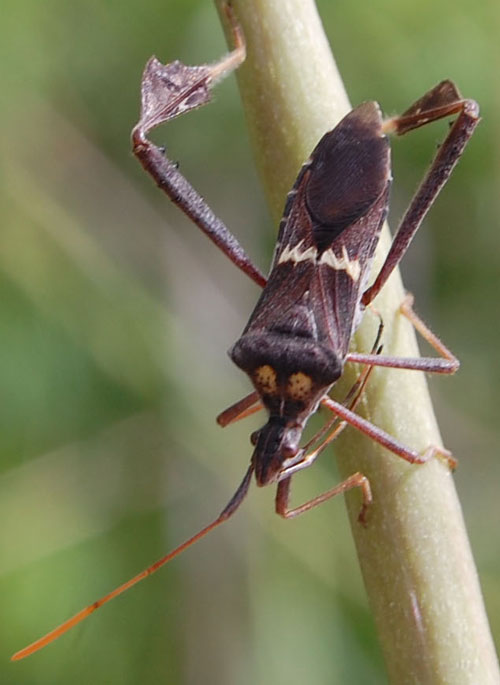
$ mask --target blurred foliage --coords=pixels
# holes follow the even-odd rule
[[[212,422],[215,414],[247,391],[248,385],[224,354],[242,328],[258,292],[157,191],[130,154],[129,132],[137,117],[140,74],[149,55],[195,63],[216,59],[225,49],[213,5],[201,0],[125,2],[6,1],[3,5],[0,50],[2,69],[0,309],[0,374],[3,399],[0,417],[0,591],[2,604],[0,682],[12,684],[213,683],[384,683],[385,675],[341,502],[331,503],[289,524],[273,516],[272,491],[254,491],[234,521],[39,655],[19,664],[8,664],[9,655],[142,568],[215,516],[239,481],[251,452],[247,436],[258,418],[221,432]],[[376,98],[388,113],[400,111],[441,78],[452,77],[466,95],[480,101],[484,121],[402,266],[407,286],[416,293],[418,308],[463,360],[456,378],[431,380],[445,441],[460,460],[457,479],[495,638],[500,638],[500,548],[494,531],[500,514],[497,405],[499,384],[497,290],[500,285],[498,60],[497,3],[439,2],[334,3],[320,0],[318,6],[353,103]],[[273,234],[256,177],[233,79],[220,87],[214,104],[157,133],[169,142],[169,152],[262,265],[268,265]],[[394,226],[444,130],[437,125],[395,143]],[[297,501],[320,491],[335,480],[334,466],[327,457],[297,481]]]

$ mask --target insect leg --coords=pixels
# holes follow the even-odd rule
[[[222,412],[217,416],[216,421],[221,427],[225,427],[230,424],[245,418],[262,409],[264,407],[260,402],[258,393],[254,391]]]
[[[459,361],[449,349],[441,340],[416,313],[413,308],[414,298],[411,293],[407,293],[400,307],[401,312],[412,324],[418,332],[444,359],[450,361],[450,373],[457,371],[460,365]]]
[[[278,483],[275,502],[275,509],[278,514],[286,519],[295,517],[319,505],[335,496],[346,492],[356,487],[360,487],[362,494],[362,505],[358,519],[361,523],[366,524],[366,513],[372,501],[372,497],[371,488],[368,479],[362,474],[357,472],[333,488],[297,507],[288,509],[290,493],[291,477],[284,479]]]
[[[475,101],[462,98],[456,86],[450,81],[444,81],[426,94],[399,117],[395,117],[387,121],[384,128],[386,132],[400,135],[431,122],[453,114],[459,114],[424,178],[402,220],[385,261],[373,284],[363,293],[362,304],[367,305],[374,299],[404,254],[430,207],[449,177],[479,121],[479,107]]]
[[[334,415],[332,419],[327,422],[324,427],[317,432],[302,449],[303,455],[302,460],[288,467],[284,468],[280,474],[281,479],[289,478],[296,473],[310,466],[331,442],[335,440],[348,424],[338,416]],[[366,368],[360,375],[349,391],[343,402],[343,406],[347,407],[353,412],[360,400],[374,366]],[[312,445],[317,442],[327,434],[328,434],[316,448],[312,451],[308,452]],[[329,396],[325,396],[322,401],[329,409],[327,402]],[[374,349],[378,343],[378,337]]]
[[[334,416],[331,420],[327,422],[323,428],[315,434],[303,448],[305,453],[314,444],[330,431],[332,431],[315,450],[316,456],[330,444],[346,426],[346,422],[341,420],[338,416]],[[344,399],[342,404],[352,410],[356,408],[361,398],[374,365],[368,365],[360,374]],[[380,352],[382,348],[378,346],[383,327],[381,322],[375,343],[372,349],[372,355],[376,357]],[[329,398],[326,394],[320,403],[328,408],[327,402]]]
[[[345,362],[353,362],[371,365],[412,370],[416,370],[433,373],[452,374],[458,370],[460,363],[456,357],[430,329],[416,313],[413,308],[413,298],[412,294],[407,294],[400,308],[400,312],[409,320],[420,334],[443,358],[431,358],[433,357],[412,358],[390,357],[371,354],[354,353],[348,353]]]
[[[145,170],[151,175],[157,184],[167,195],[221,250],[239,268],[263,288],[267,280],[249,258],[242,247],[225,225],[212,211],[204,200],[178,170],[177,165],[166,158],[164,151],[146,138],[150,131],[161,124],[209,102],[211,90],[214,84],[241,64],[245,57],[245,44],[242,32],[230,8],[227,4],[226,9],[233,31],[234,50],[217,63],[198,66],[187,66],[177,61],[164,65],[152,57],[146,65],[141,84],[141,117],[132,132],[133,151]]]
[[[423,453],[419,453],[404,445],[384,431],[340,403],[330,398],[325,398],[323,404],[342,419],[393,453],[411,463],[421,464],[425,463],[435,456],[441,457],[453,470],[456,466],[456,461],[447,449],[432,445],[425,449]]]

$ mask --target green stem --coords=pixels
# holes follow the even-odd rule
[[[335,443],[342,477],[361,470],[370,480],[374,497],[366,529],[356,521],[360,505],[360,494],[352,491],[346,498],[363,575],[392,683],[443,683],[483,685],[500,682],[500,676],[475,569],[452,476],[446,465],[437,459],[423,466],[413,466],[389,453],[352,429],[345,431]],[[238,72],[238,79],[258,166],[274,220],[279,220],[285,197],[300,166],[323,133],[334,126],[350,107],[312,0],[233,0],[234,9],[247,39],[247,60]],[[428,445],[442,445],[423,373],[375,368],[359,412],[403,442],[422,452]],[[399,274],[395,273],[375,302],[386,325],[384,333],[384,354],[403,356],[418,356],[414,332],[398,311],[404,293]],[[354,341],[357,349],[367,351],[373,343],[379,320],[367,313]],[[378,259],[379,266],[390,240],[388,230],[381,241]],[[344,373],[346,386],[353,381],[355,370]]]

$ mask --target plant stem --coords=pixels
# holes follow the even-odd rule
[[[356,521],[360,505],[359,492],[349,493],[346,499],[367,592],[372,607],[391,683],[443,683],[483,685],[500,682],[498,667],[476,573],[451,473],[445,464],[436,459],[421,467],[408,464],[350,428],[335,443],[342,477],[361,471],[370,479],[374,498],[366,529]],[[286,195],[298,170],[322,134],[333,127],[349,109],[349,103],[312,0],[233,0],[233,7],[247,39],[247,60],[238,72],[238,79],[258,166],[274,220],[278,223]],[[423,373],[375,368],[360,407],[360,413],[404,443],[422,452],[429,445],[442,445]],[[404,294],[399,275],[395,272],[374,303],[385,323],[384,354],[412,357],[418,355],[414,332],[408,322],[397,313]],[[355,338],[356,350],[370,350],[379,321],[368,312]],[[375,268],[380,265],[390,240],[387,229],[382,239]],[[345,369],[346,388],[357,372]]]

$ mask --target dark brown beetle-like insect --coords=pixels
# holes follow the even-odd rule
[[[359,518],[364,523],[371,495],[368,479],[359,472],[323,494],[292,510],[288,506],[291,476],[309,465],[346,425],[350,424],[410,463],[422,463],[437,454],[454,466],[454,459],[446,450],[431,446],[421,455],[353,412],[373,365],[440,373],[454,373],[459,362],[413,311],[409,297],[400,309],[440,354],[441,358],[398,358],[381,355],[380,330],[370,354],[349,352],[350,341],[364,313],[399,262],[432,203],[449,176],[479,121],[477,103],[462,98],[453,82],[442,81],[399,116],[384,120],[377,102],[365,102],[349,113],[333,130],[325,134],[302,167],[287,198],[271,268],[267,280],[253,264],[234,237],[161,150],[147,139],[147,134],[158,125],[209,101],[212,84],[244,61],[245,47],[242,33],[228,7],[235,45],[235,50],[216,64],[191,67],[175,62],[163,66],[155,57],[148,62],[143,76],[141,117],[132,134],[134,154],[163,190],[239,268],[264,289],[241,337],[229,351],[233,362],[248,374],[255,391],[217,417],[222,427],[264,406],[268,413],[267,423],[251,437],[255,449],[242,483],[220,515],[190,539],[127,582],[83,610],[51,632],[13,656],[18,660],[42,648],[119,594],[151,574],[231,516],[245,498],[254,472],[258,486],[277,483],[276,511],[287,519],[356,486],[362,489],[363,502]],[[448,115],[458,115],[403,218],[384,263],[372,285],[367,287],[373,258],[388,207],[391,172],[388,133],[400,135]],[[327,395],[349,362],[362,363],[366,368],[342,404]],[[321,404],[331,411],[333,418],[307,445],[299,446],[305,424]]]

